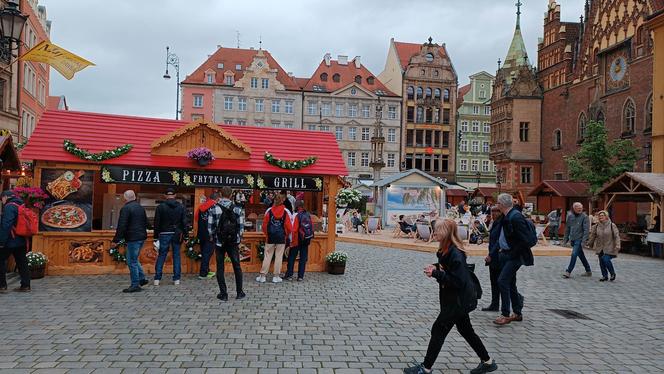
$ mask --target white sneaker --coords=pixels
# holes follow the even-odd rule
[[[180,285],[180,280],[175,280],[174,283],[174,285]]]
[[[160,282],[160,280],[154,280],[154,286],[159,286]]]
[[[261,283],[265,283],[266,281],[266,276],[262,275],[259,275],[256,279],[257,282]]]
[[[275,276],[274,278],[273,276],[272,282],[275,283],[279,283],[283,282],[282,278],[277,276]]]

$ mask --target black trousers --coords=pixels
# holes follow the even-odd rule
[[[499,308],[500,304],[500,289],[498,283],[498,279],[502,269],[500,265],[489,266],[490,281],[491,287],[491,301],[490,306]]]
[[[423,365],[426,369],[431,369],[437,358],[448,334],[455,325],[460,334],[474,350],[481,360],[486,361],[490,358],[486,349],[478,335],[474,331],[468,314],[467,313],[453,317],[446,313],[441,312],[432,327],[431,333],[432,333]]]
[[[13,256],[15,260],[19,270],[21,281],[21,287],[30,287],[31,274],[29,269],[26,255],[27,251],[26,246],[10,248],[0,248],[0,288],[6,288],[7,286],[6,276],[7,270],[7,261],[10,256]]]
[[[243,289],[243,277],[240,262],[238,244],[229,245],[216,246],[216,252],[217,272],[216,276],[220,291],[221,294],[226,295],[228,294],[224,275],[225,255],[227,254],[231,261],[233,267],[236,285],[236,291],[239,295]]]

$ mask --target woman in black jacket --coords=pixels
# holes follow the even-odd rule
[[[453,220],[445,219],[436,223],[435,234],[440,243],[439,249],[437,253],[438,263],[434,265],[428,265],[424,270],[424,274],[438,280],[441,311],[431,329],[432,334],[425,359],[423,363],[404,369],[405,374],[429,374],[448,334],[455,325],[460,334],[469,344],[480,358],[481,362],[476,369],[471,370],[470,374],[479,374],[495,371],[497,367],[495,361],[491,360],[481,340],[474,331],[468,314],[477,307],[477,291],[466,263],[466,256],[463,250],[463,244],[457,233],[457,225]]]

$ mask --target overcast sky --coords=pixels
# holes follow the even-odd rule
[[[175,113],[175,74],[171,68],[172,79],[168,82],[162,78],[165,68],[165,48],[168,44],[179,57],[181,79],[195,70],[218,46],[237,47],[237,30],[242,48],[257,47],[261,38],[263,48],[269,50],[285,70],[302,77],[310,77],[326,52],[336,55],[360,56],[363,63],[377,76],[383,69],[391,37],[398,41],[422,43],[430,36],[438,43],[446,43],[461,85],[468,83],[468,76],[483,70],[495,74],[497,58],[505,58],[515,26],[515,0],[277,0],[231,0],[114,0],[40,0],[52,22],[51,41],[95,63],[68,81],[51,68],[50,95],[65,95],[71,110],[173,118]],[[538,37],[542,35],[543,16],[549,0],[522,0],[522,30],[531,60],[535,64]],[[577,21],[583,10],[584,0],[557,0],[562,6],[562,16],[564,21]]]

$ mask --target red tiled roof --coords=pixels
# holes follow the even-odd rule
[[[347,86],[355,81],[355,77],[359,75],[362,79],[360,85],[365,89],[375,94],[379,90],[384,93],[380,96],[398,96],[387,88],[383,83],[362,64],[357,68],[354,60],[349,61],[348,64],[344,65],[335,60],[330,60],[330,66],[326,66],[324,58],[303,89],[310,92],[333,92]],[[340,76],[339,82],[335,82],[333,78],[336,73]],[[369,84],[366,80],[371,76],[374,80],[374,84]],[[325,72],[327,75],[327,80],[323,81],[320,76]],[[314,86],[323,87],[324,91],[314,90]]]
[[[471,84],[466,84],[468,85],[463,86],[458,89],[457,104],[457,106],[460,106],[463,102],[463,97],[469,92],[471,88]]]
[[[192,161],[184,157],[162,156],[151,156],[151,145],[153,141],[186,125],[185,121],[68,111],[46,111],[40,120],[28,144],[22,152],[23,159],[77,163],[86,163],[63,149],[63,139],[69,139],[79,147],[94,153],[109,149],[129,143],[134,146],[132,150],[122,156],[101,162],[101,164],[151,167],[192,168]],[[205,169],[221,171],[234,171],[312,175],[348,175],[347,170],[333,133],[285,129],[231,126],[219,126],[252,149],[249,160],[217,160]],[[264,152],[269,152],[277,158],[288,160],[302,159],[311,156],[318,156],[318,161],[313,165],[300,170],[284,170],[271,165],[264,161]]]
[[[296,84],[300,89],[304,89],[304,88],[307,84],[309,82],[309,78],[305,78],[296,77],[292,78],[294,79]]]
[[[394,43],[401,66],[404,71],[409,63],[411,58],[416,54],[420,53],[422,48],[423,44],[400,42],[394,42]],[[447,56],[444,46],[438,46],[438,53],[443,57]]]
[[[543,181],[529,193],[529,196],[537,196],[540,192],[546,188],[551,189],[557,196],[564,197],[590,197],[589,184],[585,182],[576,182],[561,180],[546,180]]]
[[[243,76],[244,72],[251,64],[255,56],[259,50],[251,49],[247,49],[227,48],[221,47],[182,82],[185,84],[197,83],[202,84],[206,83],[205,71],[212,70],[216,72],[216,79],[217,83],[222,83],[224,78],[224,73],[229,70],[233,72],[235,81],[239,80]],[[277,62],[267,50],[261,50],[267,58],[268,64],[271,69],[277,69],[277,80],[284,85],[286,89],[295,90],[299,89],[295,81]],[[237,64],[241,65],[241,70],[236,70]],[[223,62],[223,68],[217,67]]]

